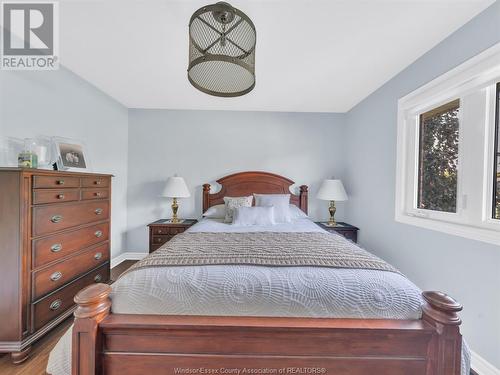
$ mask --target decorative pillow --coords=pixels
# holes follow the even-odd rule
[[[218,204],[220,205],[215,205],[209,208],[208,209],[202,216],[207,218],[218,219],[225,219],[226,209],[224,204]]]
[[[310,217],[298,207],[296,205],[292,204],[289,205],[291,219],[294,220],[305,218],[306,218]]]
[[[291,222],[290,209],[289,207],[290,203],[290,194],[254,194],[256,201],[256,206],[274,206],[274,218],[277,223],[286,223]]]
[[[225,223],[231,223],[233,220],[234,209],[238,207],[251,207],[253,200],[253,196],[249,196],[245,197],[224,197],[225,207]]]
[[[238,207],[234,209],[234,212],[232,225],[238,226],[261,225],[275,225],[276,223],[274,219],[274,207],[269,206],[267,207]]]

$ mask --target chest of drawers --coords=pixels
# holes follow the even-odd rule
[[[81,289],[95,282],[105,282],[109,279],[111,175],[10,168],[0,168],[0,341],[0,352],[10,352],[14,362],[19,362],[27,357],[31,344],[49,331],[73,312],[73,297]]]

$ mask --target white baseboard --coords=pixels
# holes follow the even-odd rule
[[[486,360],[475,352],[471,350],[471,366],[474,371],[479,375],[500,375],[500,370]],[[120,254],[111,260],[111,268],[112,268],[127,260],[140,260],[147,256],[149,253],[131,252],[125,252]]]
[[[497,368],[483,358],[475,352],[471,350],[471,366],[472,368],[477,374],[482,375],[500,375],[500,369]]]
[[[124,261],[129,260],[140,260],[147,256],[148,254],[149,253],[131,252],[124,252],[115,257],[111,259],[110,265],[111,269],[118,265]]]

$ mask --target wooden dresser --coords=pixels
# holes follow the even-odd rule
[[[50,171],[32,169],[0,168],[0,352],[10,352],[13,362],[21,362],[28,356],[31,343],[38,339],[73,312],[73,297],[81,289],[95,282],[105,282],[109,279],[111,175]]]

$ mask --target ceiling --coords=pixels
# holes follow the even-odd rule
[[[186,0],[61,0],[60,5],[60,61],[65,66],[129,108],[201,109],[312,112],[346,112],[391,78],[492,3],[494,0],[341,0],[320,1],[302,0],[233,0],[232,5],[242,10],[253,20],[257,30],[256,65],[256,88],[247,95],[236,98],[221,98],[209,96],[193,88],[187,80],[188,46],[188,22],[192,12],[211,1]]]

